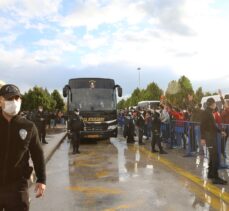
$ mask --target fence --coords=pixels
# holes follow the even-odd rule
[[[184,156],[187,157],[196,155],[197,153],[205,155],[207,158],[207,151],[206,147],[201,146],[200,142],[201,138],[200,123],[196,122],[184,121],[170,121],[172,122],[166,124],[162,122],[161,128],[161,132],[163,141],[167,144],[169,148],[182,148],[186,151],[185,152]],[[227,137],[222,137],[220,133],[218,133],[217,138],[218,153],[220,165],[220,168],[228,168],[225,161],[226,156],[225,151],[226,146],[226,142],[229,132],[229,124],[223,124],[217,126],[220,127],[227,133]],[[224,159],[221,158],[223,157]]]

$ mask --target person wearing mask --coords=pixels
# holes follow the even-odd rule
[[[29,164],[30,157],[32,159],[35,170],[36,177],[37,179],[35,189],[37,198],[43,196],[46,186],[46,181],[45,162],[42,148],[41,146],[37,129],[33,122],[21,116],[19,113],[21,106],[21,93],[17,86],[10,84],[3,85],[0,90],[0,105],[1,109],[0,114],[0,183],[0,211],[29,211],[29,205],[28,180],[30,177],[33,169]]]
[[[79,148],[80,144],[80,132],[84,130],[84,124],[83,120],[80,116],[80,113],[78,109],[76,109],[74,110],[74,114],[71,118],[69,122],[69,130],[71,131],[72,135],[72,140],[73,154],[80,154]]]
[[[41,106],[38,106],[38,109],[36,113],[35,111],[35,115],[34,118],[33,118],[36,125],[39,133],[40,141],[44,144],[48,144],[48,143],[45,138],[46,136],[46,116],[43,109],[43,106],[39,105]]]
[[[213,115],[213,110],[214,112],[216,108],[216,104],[214,99],[213,98],[209,98],[206,103],[207,107],[204,112],[203,111],[202,118],[200,123],[201,137],[201,141],[202,145],[206,145],[208,147],[209,153],[209,159],[208,174],[208,178],[211,179],[213,184],[220,184],[224,185],[228,182],[219,177],[218,173],[219,163],[218,154],[217,133],[221,133],[223,137],[224,136],[226,135],[225,132],[221,131],[219,127],[216,126],[216,122]]]

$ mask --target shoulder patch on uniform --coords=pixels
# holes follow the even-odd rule
[[[28,133],[27,132],[25,129],[20,129],[19,134],[22,140],[25,140],[27,136]]]

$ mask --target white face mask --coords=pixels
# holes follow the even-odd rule
[[[15,101],[17,100],[12,100],[14,101],[5,101],[5,108],[4,106],[3,111],[7,114],[11,116],[14,116],[18,114],[20,110],[21,106],[21,100]]]
[[[79,115],[79,112],[73,112],[77,115]]]

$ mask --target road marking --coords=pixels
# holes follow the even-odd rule
[[[74,186],[72,187],[68,187],[65,189],[72,191],[76,191],[84,193],[90,195],[107,194],[116,195],[121,194],[124,192],[118,189],[107,188],[101,187],[84,187],[78,186]]]
[[[229,204],[229,193],[225,192],[216,186],[211,184],[183,169],[179,167],[175,164],[162,157],[155,154],[154,154],[148,150],[143,147],[139,147],[140,151],[145,154],[155,159],[166,166],[170,169],[171,169],[180,175],[185,176],[183,177],[187,178],[205,190],[209,192],[219,198],[223,200],[228,204]]]
[[[96,172],[96,177],[99,178],[97,179],[106,177],[110,174],[108,172],[103,170],[103,171]]]
[[[140,200],[138,200],[134,202],[131,202],[131,204],[126,204],[120,205],[116,207],[104,209],[103,211],[114,211],[128,209],[139,207],[139,211],[140,209],[140,208],[142,205],[143,204],[147,202]]]

